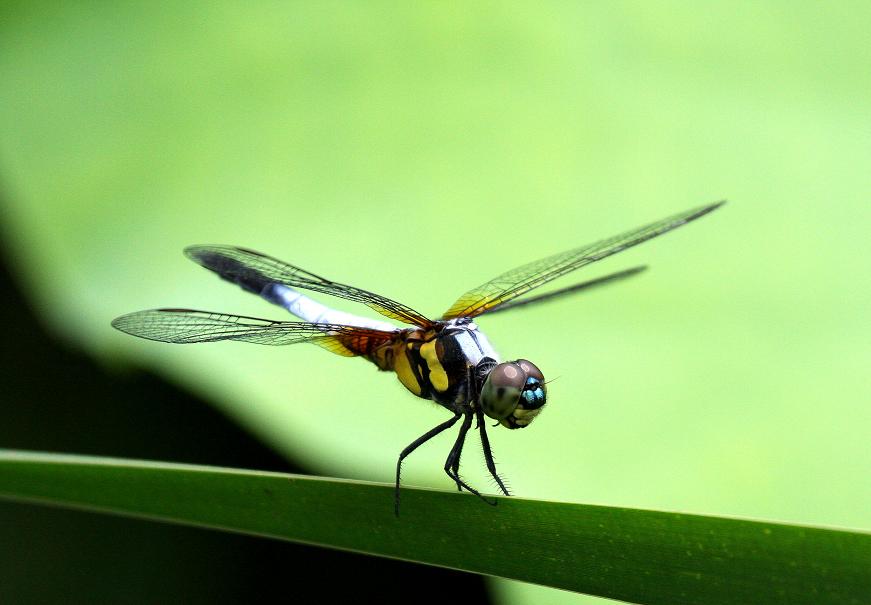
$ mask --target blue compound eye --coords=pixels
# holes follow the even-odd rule
[[[483,411],[489,416],[498,420],[501,425],[513,430],[528,426],[537,416],[546,403],[546,388],[543,374],[534,364],[524,359],[519,359],[514,362],[499,364],[487,377],[480,396],[480,401]]]
[[[544,385],[536,378],[532,377],[528,377],[521,395],[520,407],[526,410],[532,410],[541,408],[546,402],[546,394]]]

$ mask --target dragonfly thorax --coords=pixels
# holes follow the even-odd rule
[[[373,352],[371,359],[382,369],[394,371],[402,384],[417,396],[434,401],[452,410],[465,409],[477,400],[480,382],[477,378],[476,369],[485,360],[492,364],[498,362],[498,356],[487,338],[473,322],[442,322],[433,329],[413,329],[400,332],[393,343]]]

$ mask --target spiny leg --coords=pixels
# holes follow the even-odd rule
[[[459,477],[459,469],[461,456],[468,428],[465,429],[461,428],[461,433],[457,442],[451,452],[453,456],[453,462],[450,466],[451,472],[447,474],[452,478]],[[468,367],[468,385],[476,385],[476,371],[474,367]],[[457,481],[457,486],[459,492],[463,489],[461,482]],[[465,411],[468,417],[470,422],[471,415],[470,411]],[[477,399],[477,395],[470,394],[470,398]]]
[[[452,477],[459,477],[459,468],[462,451],[468,429],[464,430],[461,427],[461,434],[458,440],[459,448],[456,443],[453,450],[452,448],[451,454],[454,454],[454,448],[456,452],[454,456],[453,462],[450,466],[451,472],[447,474]],[[470,387],[476,384],[476,372],[475,368],[470,366],[468,369],[467,383]],[[463,488],[461,483],[457,481],[457,489],[461,492]],[[470,392],[470,398],[477,398],[477,394],[473,396]],[[467,418],[470,414],[466,410]]]
[[[478,491],[470,486],[461,479],[458,473],[459,464],[459,460],[465,438],[471,426],[472,416],[471,411],[465,414],[464,421],[460,429],[457,439],[446,460],[444,469],[450,478],[456,482],[458,488],[464,488],[471,493],[477,496],[489,504],[495,505],[497,501],[487,499]]]
[[[486,423],[481,409],[477,407],[476,413],[482,446],[486,464],[489,471],[502,491],[507,496],[511,495],[504,484],[502,478],[496,473],[496,468],[488,438],[486,432]]]
[[[416,448],[445,430],[451,427],[457,422],[462,414],[456,412],[453,418],[438,425],[414,441],[401,452],[397,463],[395,491],[395,513],[397,517],[399,516],[400,494],[400,472],[403,459],[413,452]]]
[[[467,425],[471,423],[471,415],[467,414],[459,434],[454,446],[449,454],[448,460],[446,463],[445,470],[449,477],[455,480],[459,492],[463,490],[462,482],[458,480],[459,476],[459,469],[461,456],[466,436],[469,429]],[[448,472],[448,461],[452,461],[450,467],[450,472]]]
[[[446,460],[444,469],[446,473],[457,485],[458,491],[462,491],[464,483],[459,479],[459,467],[461,455],[465,440],[467,434],[471,423],[471,415],[466,413],[457,438]]]

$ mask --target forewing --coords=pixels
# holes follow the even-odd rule
[[[686,211],[614,237],[541,259],[509,271],[462,295],[443,316],[443,319],[478,316],[565,274],[663,234],[698,218],[720,207],[724,202],[712,204]]]
[[[535,296],[515,299],[501,304],[488,310],[490,314],[526,306],[539,304],[564,297],[568,295],[583,292],[627,278],[646,270],[646,266],[639,266],[583,282],[551,292],[546,293]]]
[[[223,278],[239,285],[249,291],[259,294],[268,283],[276,283],[326,294],[365,304],[386,317],[409,324],[430,328],[435,323],[408,306],[377,294],[358,288],[326,279],[298,267],[252,250],[238,247],[214,245],[198,245],[185,248],[185,254],[199,264],[215,272]]]
[[[378,346],[392,340],[398,331],[390,332],[345,325],[278,321],[188,309],[156,309],[131,313],[117,318],[112,323],[113,327],[137,337],[163,342],[182,344],[233,340],[270,345],[287,345],[299,343],[312,343],[344,356],[366,355]]]

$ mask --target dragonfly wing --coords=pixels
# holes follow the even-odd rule
[[[379,346],[394,339],[399,330],[391,332],[338,324],[319,324],[303,322],[274,321],[250,317],[186,309],[156,309],[131,313],[117,318],[111,323],[116,329],[141,338],[164,342],[182,344],[233,340],[270,345],[287,345],[299,343],[312,343],[344,356],[367,355]]]
[[[252,250],[238,247],[214,245],[198,245],[185,248],[185,254],[199,264],[215,272],[222,278],[240,285],[244,289],[259,295],[269,283],[276,283],[326,294],[365,304],[386,317],[409,324],[425,327],[432,327],[435,323],[413,309],[396,301],[365,290],[326,279],[295,266]]]
[[[574,294],[578,292],[585,291],[615,282],[638,274],[648,268],[645,266],[638,266],[610,274],[553,291],[535,296],[515,299],[492,308],[487,312],[491,314],[528,305],[549,301],[560,298],[570,294]]]
[[[659,236],[696,219],[720,207],[724,202],[713,204],[689,210],[608,239],[560,253],[532,262],[507,272],[463,294],[444,315],[443,319],[463,317],[474,317],[498,308],[502,305],[550,281],[577,269]]]

